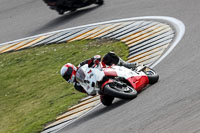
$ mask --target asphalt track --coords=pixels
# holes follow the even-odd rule
[[[97,22],[123,18],[143,16],[169,16],[177,18],[185,23],[186,29],[184,37],[172,52],[161,62],[155,68],[160,75],[160,79],[158,83],[150,87],[138,95],[136,99],[130,101],[116,100],[112,106],[108,107],[100,106],[92,112],[78,121],[63,129],[59,132],[82,133],[109,133],[113,132],[118,133],[180,133],[196,133],[200,132],[200,86],[199,84],[200,72],[199,68],[200,64],[200,41],[199,37],[200,33],[199,29],[200,1],[196,0],[189,1],[187,0],[162,0],[141,0],[137,1],[129,0],[105,0],[105,5],[98,7],[93,7],[62,16],[58,16],[57,13],[50,10],[39,0],[22,0],[14,1],[0,0],[0,43],[37,34],[61,29],[71,27]]]

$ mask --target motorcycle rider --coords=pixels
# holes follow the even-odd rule
[[[82,66],[86,64],[88,64],[89,67],[91,67],[95,64],[98,64],[101,60],[101,56],[99,55],[95,55],[95,56],[82,62],[76,68],[73,64],[69,63],[65,64],[61,69],[60,72],[62,76],[68,83],[72,83],[74,84],[74,88],[80,92],[86,93],[86,92],[83,88],[78,82],[76,79],[76,71]],[[104,66],[108,65],[107,66],[117,65],[122,66],[129,68],[135,69],[137,65],[137,62],[131,63],[126,62],[123,60],[113,52],[109,52],[103,57],[102,61],[102,65]],[[105,105],[110,105],[112,102],[114,98],[114,97],[103,95],[100,94],[101,100]],[[90,95],[96,95],[96,93],[92,93],[94,94],[87,94]]]

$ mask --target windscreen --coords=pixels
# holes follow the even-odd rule
[[[84,72],[82,69],[83,68],[79,68],[77,72],[76,73],[76,80],[79,82],[84,82],[85,77],[85,73]]]

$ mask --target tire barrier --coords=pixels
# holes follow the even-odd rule
[[[0,53],[3,53],[15,51],[42,45],[54,43],[69,42],[77,40],[89,39],[106,38],[110,38],[119,40],[123,42],[127,45],[129,50],[128,62],[137,62],[148,66],[153,67],[165,58],[173,49],[176,46],[183,36],[185,31],[185,27],[182,22],[174,18],[170,17],[154,16],[149,17],[144,17],[130,18],[117,20],[98,23],[81,26],[52,32],[39,35],[5,43],[0,44]],[[81,102],[77,105],[71,108],[64,114],[56,119],[56,121],[46,126],[42,133],[55,132],[64,127],[88,113],[100,105],[99,96],[93,97],[88,97]]]

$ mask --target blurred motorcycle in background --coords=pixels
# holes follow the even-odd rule
[[[49,9],[55,10],[61,15],[63,15],[65,12],[69,11],[73,12],[77,10],[79,8],[85,7],[93,4],[102,5],[104,4],[104,0],[42,0],[51,8]]]

